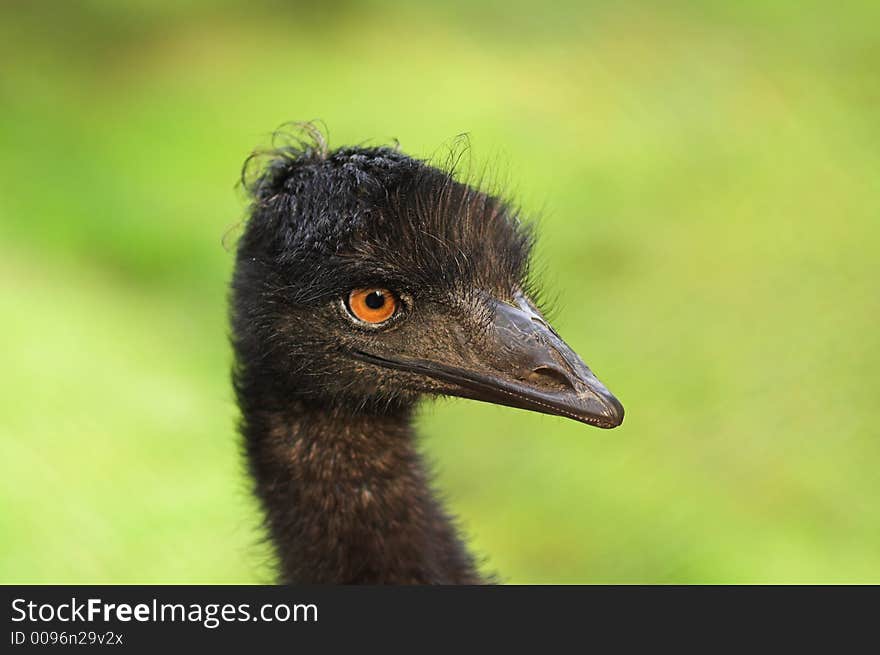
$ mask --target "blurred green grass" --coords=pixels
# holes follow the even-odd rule
[[[422,414],[423,446],[436,465],[439,485],[490,568],[512,582],[880,582],[880,443],[878,431],[880,204],[880,4],[745,3],[562,3],[535,8],[523,2],[425,3],[402,8],[388,2],[289,5],[276,2],[11,3],[0,9],[0,356],[5,374],[0,377],[0,582],[252,582],[272,579],[237,445],[225,321],[225,287],[233,260],[221,240],[244,216],[235,181],[245,155],[284,121],[322,118],[335,145],[397,138],[411,155],[441,155],[455,134],[471,133],[474,159],[497,168],[541,226],[539,257],[558,305],[558,329],[623,400],[628,414],[623,428],[607,433],[552,418],[460,401],[431,403]]]

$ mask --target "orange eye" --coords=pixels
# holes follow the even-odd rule
[[[393,316],[399,303],[393,292],[382,288],[354,289],[349,295],[348,306],[352,314],[363,322],[371,324],[379,324]]]

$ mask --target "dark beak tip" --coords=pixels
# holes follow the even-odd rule
[[[625,411],[621,403],[614,396],[609,393],[602,398],[603,409],[600,414],[601,422],[599,426],[604,429],[611,429],[621,426],[624,420]]]
[[[621,426],[624,420],[624,414],[621,407],[620,412],[609,413],[606,418],[606,423],[600,427],[607,429],[613,429]]]

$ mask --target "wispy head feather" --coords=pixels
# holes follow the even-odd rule
[[[242,181],[251,198],[250,215],[239,251],[287,272],[290,280],[320,279],[320,284],[302,284],[305,293],[299,300],[313,299],[321,286],[329,296],[355,283],[384,282],[425,291],[469,290],[480,288],[507,296],[526,282],[533,233],[520,217],[519,209],[499,196],[482,190],[484,175],[474,181],[466,134],[455,140],[442,167],[403,154],[397,146],[328,148],[324,135],[313,123],[295,124],[275,133],[272,148],[254,152],[245,164]]]

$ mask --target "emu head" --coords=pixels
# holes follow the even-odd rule
[[[344,411],[381,412],[409,408],[423,394],[458,396],[567,417],[606,429],[622,423],[623,407],[546,321],[528,293],[528,266],[532,237],[511,206],[497,198],[458,182],[449,174],[388,148],[345,148],[329,152],[318,144],[303,143],[271,152],[268,162],[248,186],[252,196],[251,214],[240,241],[232,290],[232,320],[239,399],[244,405],[301,401]]]

